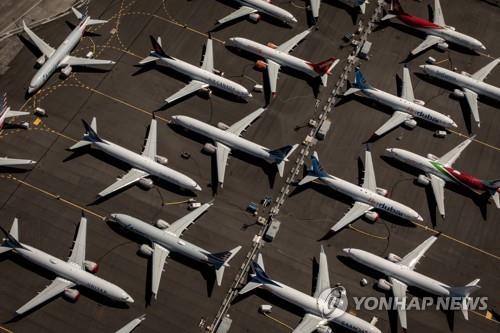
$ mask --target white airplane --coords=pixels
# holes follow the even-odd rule
[[[244,99],[253,97],[244,86],[221,76],[224,74],[216,74],[217,70],[214,69],[213,44],[211,37],[207,41],[206,47],[201,68],[166,54],[162,47],[161,39],[159,36],[157,40],[150,36],[153,48],[148,56],[139,62],[141,65],[159,60],[168,67],[192,79],[187,85],[176,93],[165,99],[165,103],[169,104],[175,101],[200,90],[211,94],[209,87],[214,87]]]
[[[72,66],[105,65],[110,65],[115,64],[115,61],[84,58],[72,56],[69,54],[77,45],[84,33],[87,26],[106,23],[108,20],[101,20],[91,19],[86,13],[84,15],[72,7],[73,12],[80,22],[56,50],[39,37],[23,23],[24,30],[32,41],[43,54],[40,58],[37,59],[37,63],[42,66],[33,77],[28,88],[28,93],[30,94],[39,89],[58,68],[62,68],[61,72],[68,77],[72,70]]]
[[[228,15],[222,18],[217,21],[218,24],[223,24],[245,16],[248,16],[257,23],[260,19],[260,12],[270,16],[275,18],[287,24],[292,24],[297,23],[297,19],[293,15],[287,11],[271,3],[271,1],[263,0],[236,0],[241,6],[239,9]]]
[[[267,69],[269,84],[273,97],[276,93],[276,89],[279,71],[282,66],[291,68],[314,78],[320,78],[323,86],[326,86],[328,77],[339,60],[333,57],[318,63],[312,63],[293,56],[289,54],[313,29],[308,29],[278,46],[270,42],[265,45],[256,42],[245,38],[237,37],[229,38],[225,46],[235,47],[251,53],[257,56],[265,59],[265,61],[259,59],[256,63],[256,67],[260,70]]]
[[[237,253],[241,249],[241,245],[229,251],[217,253],[212,253],[181,239],[183,232],[200,216],[213,204],[207,203],[174,222],[170,224],[165,221],[160,219],[156,221],[156,226],[151,225],[134,217],[124,214],[111,214],[110,221],[115,222],[128,231],[135,233],[149,240],[151,245],[142,244],[139,251],[144,255],[152,256],[152,281],[151,286],[153,295],[156,299],[158,292],[160,281],[167,257],[172,253],[177,253],[197,261],[208,264],[214,268],[216,275],[217,284],[220,286],[222,282],[225,267],[229,267],[229,262]]]
[[[468,320],[468,303],[470,299],[469,295],[474,291],[480,288],[478,285],[479,278],[464,286],[453,287],[414,271],[416,265],[435,241],[437,240],[437,236],[431,236],[419,246],[402,258],[392,253],[385,259],[374,254],[358,249],[350,248],[342,249],[347,256],[364,265],[385,274],[389,280],[379,279],[378,284],[379,288],[387,291],[392,289],[393,294],[397,302],[397,308],[401,327],[406,330],[407,328],[406,303],[406,294],[408,286],[412,286],[442,297],[452,297],[459,298],[462,302],[462,312],[466,320]]]
[[[417,179],[418,183],[425,185],[431,184],[434,195],[440,215],[444,218],[445,214],[444,197],[444,189],[446,182],[458,184],[467,188],[480,195],[487,192],[491,197],[497,207],[500,208],[500,201],[499,197],[500,187],[500,180],[482,180],[463,172],[453,168],[453,164],[460,156],[467,146],[471,143],[475,136],[474,136],[461,143],[441,157],[437,158],[434,154],[429,154],[425,157],[416,154],[399,148],[389,148],[385,150],[389,153],[389,156],[420,170],[426,175],[419,175]]]
[[[4,93],[2,102],[0,108],[0,129],[2,129],[5,123],[5,120],[9,118],[27,115],[31,114],[29,112],[21,111],[17,111],[11,110],[10,106],[8,106],[7,99],[7,95],[8,94]]]
[[[350,197],[354,200],[354,204],[350,210],[330,230],[335,233],[363,216],[371,221],[375,221],[379,218],[379,214],[371,210],[377,209],[411,221],[423,221],[422,217],[414,210],[407,206],[386,197],[389,192],[385,189],[377,187],[371,153],[368,149],[365,153],[365,163],[364,178],[362,187],[329,174],[324,171],[319,162],[319,158],[317,152],[313,152],[311,159],[311,166],[307,174],[298,184],[300,186],[310,182],[318,180],[323,184],[333,189]]]
[[[166,166],[168,160],[164,157],[157,154],[157,124],[156,119],[152,119],[147,140],[143,150],[142,154],[138,154],[123,147],[101,138],[97,133],[97,128],[96,119],[94,116],[90,126],[82,119],[86,132],[81,140],[68,149],[75,150],[82,147],[93,145],[98,149],[111,156],[132,166],[132,169],[114,183],[99,193],[98,196],[102,198],[114,192],[129,186],[133,184],[138,183],[143,187],[150,189],[153,185],[153,181],[149,177],[154,176],[174,184],[182,188],[194,191],[201,191],[201,187],[191,178]]]
[[[259,252],[257,262],[253,262],[251,266],[253,271],[247,284],[239,292],[239,294],[244,294],[256,288],[262,288],[282,299],[299,307],[305,311],[305,316],[299,324],[293,331],[293,333],[310,333],[315,332],[330,333],[334,331],[328,325],[333,322],[354,332],[373,333],[380,333],[381,331],[371,323],[357,317],[346,311],[347,303],[347,297],[345,288],[340,286],[331,287],[330,282],[327,259],[322,245],[321,247],[318,276],[313,297],[277,281],[273,280],[266,274],[262,257]]]
[[[349,6],[353,8],[359,8],[360,12],[365,15],[366,9],[366,4],[369,2],[366,0],[336,0],[339,2],[345,5]],[[321,3],[322,0],[310,0],[310,6],[313,18],[317,21],[318,21],[319,15],[319,11]]]
[[[1,227],[0,228],[6,237],[0,247],[0,253],[11,251],[32,263],[54,273],[57,277],[43,290],[36,296],[16,311],[16,315],[21,315],[48,301],[61,294],[72,301],[76,301],[80,297],[80,292],[73,287],[82,286],[116,301],[130,303],[134,302],[131,296],[118,286],[94,275],[98,269],[98,264],[91,261],[85,260],[86,250],[86,244],[87,222],[86,218],[82,216],[77,232],[77,236],[67,262],[30,246],[19,242],[18,219],[15,217],[9,233]]]
[[[223,123],[218,123],[216,127],[190,117],[180,115],[176,116],[172,116],[172,122],[187,129],[211,139],[215,144],[206,143],[204,147],[205,151],[212,154],[216,153],[218,183],[223,187],[225,171],[229,155],[232,149],[244,152],[255,157],[260,158],[270,163],[275,163],[277,167],[280,177],[283,177],[285,163],[298,146],[298,144],[285,146],[274,150],[267,148],[241,137],[241,135],[265,110],[265,108],[260,108],[239,121],[230,126]]]
[[[402,124],[412,129],[418,124],[414,118],[422,119],[426,121],[444,128],[457,127],[456,123],[449,117],[424,106],[425,104],[423,101],[415,99],[409,71],[405,66],[403,70],[403,84],[401,97],[396,96],[380,90],[368,84],[359,67],[355,67],[355,77],[353,87],[349,88],[343,95],[346,96],[358,92],[369,98],[389,107],[395,110],[391,118],[373,133],[375,137],[381,136]]]
[[[459,73],[440,67],[433,65],[421,65],[420,67],[426,75],[436,78],[460,87],[460,89],[455,89],[453,93],[454,96],[461,98],[465,97],[477,126],[480,127],[480,120],[477,101],[478,95],[482,95],[500,102],[500,88],[494,86],[483,82],[500,61],[500,58],[494,60],[473,74],[469,74],[465,72]]]
[[[487,49],[480,41],[472,37],[456,31],[454,27],[446,25],[439,0],[435,0],[434,11],[434,17],[432,22],[422,18],[408,14],[403,10],[399,0],[392,0],[389,13],[381,19],[382,21],[397,18],[405,25],[409,27],[425,33],[427,37],[421,44],[411,51],[411,55],[415,55],[435,45],[442,50],[448,49],[448,43],[452,43],[474,51],[483,51]]]

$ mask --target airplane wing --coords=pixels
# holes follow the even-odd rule
[[[406,100],[412,102],[416,101],[415,100],[414,93],[411,80],[409,69],[405,66],[403,70],[402,94],[401,97]]]
[[[404,123],[405,121],[413,119],[412,115],[409,114],[405,112],[399,111],[395,111],[389,120],[387,121],[380,127],[375,131],[375,135],[380,136],[381,136],[398,126]]]
[[[82,216],[80,222],[78,229],[77,236],[74,243],[68,262],[71,262],[76,264],[83,268],[85,258],[86,248],[86,239],[87,223],[87,219]]]
[[[182,98],[204,88],[207,88],[209,85],[203,82],[195,80],[192,80],[183,88],[169,97],[165,99],[166,103],[168,104],[173,102],[178,99]]]
[[[369,190],[373,192],[375,192],[377,187],[372,158],[371,152],[367,149],[365,152],[364,178],[363,182],[362,187]]]
[[[231,150],[229,147],[221,143],[217,142],[216,145],[216,160],[217,170],[218,182],[222,184],[223,184],[224,180],[225,171],[229,154]]]
[[[53,48],[44,41],[39,37],[30,29],[26,26],[25,22],[23,20],[23,28],[24,30],[33,42],[37,47],[46,57],[50,57],[55,51],[55,49]]]
[[[294,329],[292,333],[311,333],[315,331],[318,327],[320,325],[327,321],[326,320],[320,317],[310,314],[306,314],[301,321],[298,326]]]
[[[206,203],[192,211],[188,214],[179,219],[174,222],[167,228],[164,230],[174,234],[179,237],[180,237],[185,230],[187,228],[200,216],[209,208],[214,204],[212,203]]]
[[[64,291],[65,289],[74,287],[76,284],[68,280],[58,277],[56,277],[52,282],[52,283],[39,293],[32,299],[20,308],[16,310],[16,314],[21,315],[27,312],[45,302],[51,299]]]
[[[497,58],[473,74],[472,75],[471,77],[478,80],[483,81],[484,81],[491,71],[497,66],[500,61],[500,58]]]
[[[321,1],[322,0],[310,0],[310,5],[311,11],[313,18],[317,19],[319,16],[319,12]]]
[[[9,118],[14,117],[27,115],[31,114],[28,112],[20,111],[8,110],[6,114],[5,118]]]
[[[478,125],[479,127],[480,120],[478,108],[478,94],[467,88],[463,88],[464,94],[469,107],[475,121]]]
[[[156,119],[153,118],[150,125],[149,130],[148,136],[143,150],[142,155],[143,156],[147,157],[152,160],[155,160],[157,153],[157,123]]]
[[[447,166],[452,166],[456,160],[460,157],[461,154],[475,138],[475,135],[472,136],[455,147],[447,153],[438,159],[438,161]]]
[[[242,6],[237,10],[226,16],[222,18],[217,21],[219,24],[223,24],[228,22],[239,18],[253,13],[259,12],[255,9],[247,6]]]
[[[159,286],[162,273],[164,269],[165,262],[170,252],[169,250],[156,243],[153,243],[152,266],[152,292],[155,296],[155,299],[158,292]]]
[[[406,284],[394,278],[390,277],[389,278],[389,282],[390,282],[392,287],[391,287],[394,297],[399,300],[405,299],[406,296],[407,286]],[[403,306],[402,302],[397,302],[396,306],[397,306],[398,315],[401,326],[405,331],[407,328],[407,319],[405,306]]]
[[[402,258],[402,260],[398,262],[398,264],[403,265],[410,268],[413,271],[416,265],[425,254],[426,252],[433,244],[437,239],[437,237],[435,236],[431,236],[422,243],[412,251]]]
[[[428,35],[424,41],[418,46],[413,50],[411,52],[412,55],[415,55],[437,44],[445,41],[445,40],[439,37]]]
[[[146,317],[147,316],[143,315],[139,317],[134,319],[118,330],[114,333],[130,333],[146,319]]]
[[[67,56],[59,65],[60,67],[68,65],[73,66],[79,66],[100,65],[111,65],[115,64],[115,62],[110,60],[104,60],[98,59],[86,58],[71,56]]]
[[[336,223],[331,229],[333,232],[337,232],[339,230],[343,228],[347,225],[353,222],[359,218],[364,214],[369,211],[373,209],[373,207],[367,204],[359,202],[355,202],[354,204],[349,211],[345,214],[343,218]]]
[[[293,49],[297,45],[313,30],[309,29],[308,29],[303,32],[293,37],[287,41],[283,43],[277,47],[277,50],[286,53],[290,53]]]
[[[314,294],[314,298],[318,298],[324,290],[330,289],[330,281],[328,267],[327,258],[322,245],[321,249],[319,261],[319,268],[315,291]]]
[[[25,159],[18,159],[3,157],[1,157],[0,160],[0,167],[11,167],[27,165],[32,165],[36,163],[36,161],[29,160]]]
[[[434,11],[433,23],[437,24],[438,25],[443,26],[447,25],[445,23],[444,17],[440,3],[440,1],[439,0],[435,0]]]
[[[214,67],[213,48],[213,42],[211,38],[209,38],[206,44],[205,51],[201,68],[207,71],[212,72],[213,72]]]
[[[266,109],[264,108],[259,108],[259,109],[253,112],[237,122],[230,126],[227,130],[227,131],[236,135],[240,136],[242,132],[246,130]]]
[[[143,178],[144,178],[150,175],[143,171],[138,169],[132,168],[129,172],[119,179],[114,183],[102,191],[97,195],[100,197],[104,197],[112,193],[125,187],[133,184]]]
[[[269,85],[270,89],[273,94],[276,92],[277,88],[277,82],[280,68],[280,64],[279,64],[272,60],[267,60],[267,65],[268,63],[267,69],[268,73]]]
[[[432,174],[429,174],[428,177],[429,177],[436,202],[440,215],[444,216],[445,214],[444,197],[444,193],[445,181],[442,179]]]

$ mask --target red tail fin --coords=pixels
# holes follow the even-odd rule
[[[314,63],[308,63],[309,66],[317,73],[321,75],[328,74],[330,74],[332,64],[337,61],[337,59],[333,57],[318,63],[312,64]]]
[[[390,4],[390,7],[389,12],[392,14],[398,15],[401,14],[405,14],[405,12],[402,7],[399,1],[400,0],[389,0]]]

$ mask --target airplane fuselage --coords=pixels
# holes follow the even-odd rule
[[[274,17],[288,24],[297,23],[297,21],[293,15],[284,9],[273,4],[269,1],[263,0],[235,0],[243,6],[247,6],[255,9],[270,16]]]

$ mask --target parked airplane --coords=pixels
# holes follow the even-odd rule
[[[288,54],[313,30],[308,29],[280,45],[276,45],[270,42],[265,45],[256,42],[245,38],[237,37],[229,38],[225,46],[235,47],[251,53],[266,60],[258,60],[255,65],[257,69],[262,70],[267,69],[270,90],[274,97],[276,93],[276,88],[279,71],[282,66],[291,68],[314,78],[320,78],[323,86],[326,86],[328,77],[339,60],[333,57],[318,63],[312,63]]]
[[[36,162],[36,161],[25,159],[17,159],[5,157],[0,157],[0,167],[9,167],[26,166],[30,166],[37,163]]]
[[[285,164],[290,156],[298,146],[298,144],[292,145],[287,145],[274,150],[269,149],[239,136],[265,111],[265,108],[260,108],[239,121],[230,126],[223,123],[219,122],[216,127],[187,116],[177,115],[179,116],[172,116],[172,122],[187,129],[211,139],[215,145],[208,143],[205,144],[204,149],[207,153],[216,154],[218,183],[223,187],[225,171],[229,155],[232,149],[238,150],[271,163],[275,163],[277,167],[280,177],[283,177]]]
[[[360,12],[365,15],[366,9],[366,4],[369,2],[365,0],[336,0],[339,2],[345,5],[355,8],[359,8]],[[310,0],[310,6],[313,18],[317,21],[318,21],[319,15],[319,11],[321,3],[322,0]]]
[[[478,95],[482,95],[500,102],[500,88],[494,86],[483,82],[489,74],[497,65],[500,61],[500,58],[494,60],[473,74],[469,74],[465,72],[459,73],[440,67],[433,65],[421,65],[420,67],[426,75],[436,78],[460,87],[460,89],[455,89],[453,95],[460,98],[466,97],[465,98],[469,106],[474,119],[478,127],[480,126],[480,120],[477,101]]]
[[[363,95],[395,110],[391,118],[373,133],[375,137],[381,136],[402,124],[412,129],[418,124],[414,118],[422,119],[436,125],[446,128],[457,127],[456,123],[449,117],[426,107],[423,101],[415,99],[408,67],[404,67],[403,72],[403,84],[401,97],[396,96],[380,90],[368,84],[359,67],[355,67],[355,77],[353,87],[349,88],[344,94],[344,96],[359,92]]]
[[[347,256],[362,264],[375,270],[383,273],[387,276],[389,281],[383,279],[379,279],[378,284],[379,288],[385,290],[392,290],[395,300],[393,304],[397,304],[398,313],[401,326],[405,331],[407,329],[406,302],[406,294],[408,286],[412,286],[442,297],[452,297],[459,298],[462,302],[462,312],[466,320],[468,319],[468,308],[467,304],[470,299],[469,295],[476,290],[480,288],[478,285],[479,279],[473,281],[465,286],[453,287],[445,284],[420,273],[414,271],[416,265],[435,241],[437,240],[437,236],[431,236],[419,246],[402,258],[392,253],[385,259],[374,254],[358,249],[350,248],[342,249]]]
[[[327,258],[322,245],[321,247],[318,276],[313,297],[277,281],[271,279],[265,271],[262,255],[259,252],[257,262],[254,261],[251,265],[253,271],[247,284],[239,292],[239,294],[244,294],[256,288],[261,288],[270,292],[280,298],[299,307],[305,311],[305,316],[299,324],[293,331],[294,333],[333,332],[329,325],[330,323],[334,323],[344,327],[354,332],[375,333],[382,332],[372,324],[345,311],[347,306],[347,299],[345,287],[338,286],[331,288],[327,260]]]
[[[434,11],[434,17],[432,22],[422,18],[408,14],[403,9],[399,0],[392,0],[389,12],[381,21],[397,18],[405,25],[412,28],[427,34],[426,38],[421,44],[411,51],[411,55],[415,55],[435,45],[442,50],[448,49],[448,43],[452,43],[474,51],[483,51],[487,49],[480,41],[472,37],[456,31],[454,27],[446,25],[439,0],[435,0]]]
[[[197,91],[201,90],[211,94],[209,87],[214,87],[244,99],[252,97],[246,88],[235,82],[225,78],[221,75],[215,73],[219,71],[214,70],[213,43],[211,37],[207,41],[206,47],[201,68],[166,54],[162,47],[161,39],[159,36],[157,40],[150,36],[153,48],[148,56],[139,62],[141,65],[159,60],[168,67],[169,67],[191,79],[188,85],[164,100],[168,104],[191,94]]]
[[[183,232],[200,216],[213,204],[207,203],[169,225],[165,220],[158,219],[156,223],[156,227],[151,225],[136,218],[125,214],[111,214],[110,221],[115,222],[125,229],[135,233],[149,240],[152,245],[143,244],[140,248],[140,252],[145,255],[152,257],[152,281],[151,285],[153,296],[157,296],[161,277],[164,267],[167,258],[171,252],[177,253],[197,261],[208,264],[214,268],[216,274],[217,284],[221,285],[225,267],[229,267],[229,262],[237,253],[241,249],[241,245],[229,251],[217,253],[211,253],[193,244],[181,239]]]
[[[307,174],[298,184],[300,186],[310,182],[318,180],[323,184],[345,195],[350,197],[354,200],[354,204],[350,210],[345,214],[343,218],[332,227],[331,231],[336,232],[363,216],[371,221],[375,221],[380,217],[378,213],[371,211],[374,209],[378,209],[399,217],[412,221],[423,221],[422,217],[415,211],[409,207],[386,197],[389,192],[385,189],[377,187],[373,165],[371,152],[366,149],[365,156],[365,167],[363,185],[359,186],[329,174],[324,171],[319,162],[319,158],[317,152],[313,152],[311,159],[311,166]]]
[[[5,123],[5,120],[9,118],[27,115],[31,114],[28,112],[11,110],[10,106],[8,106],[7,99],[7,95],[8,94],[4,93],[2,102],[0,108],[0,129],[2,129]]]
[[[26,26],[23,20],[23,26],[24,30],[32,41],[43,54],[40,58],[37,59],[37,63],[42,66],[33,77],[28,88],[28,93],[30,94],[39,89],[58,68],[62,68],[61,72],[68,77],[72,70],[72,66],[105,65],[110,65],[115,64],[115,61],[84,58],[72,56],[69,54],[77,45],[84,33],[87,26],[106,23],[108,20],[101,20],[91,19],[86,13],[84,15],[72,7],[73,12],[80,22],[56,50],[45,42]]]
[[[68,149],[75,150],[82,147],[93,145],[98,149],[111,156],[132,166],[131,170],[97,195],[100,197],[104,197],[116,191],[137,183],[146,188],[152,188],[153,182],[149,177],[154,176],[174,184],[182,188],[194,191],[201,191],[201,187],[192,179],[185,175],[166,166],[168,160],[164,157],[157,154],[157,126],[156,119],[152,119],[147,140],[143,150],[142,154],[138,154],[123,147],[101,138],[97,133],[97,129],[96,118],[94,117],[89,127],[86,121],[82,120],[85,128],[85,132],[82,140],[78,142]]]
[[[0,230],[4,233],[6,237],[0,247],[0,253],[11,251],[32,263],[54,273],[57,277],[43,290],[31,300],[16,311],[16,315],[21,315],[27,312],[61,294],[72,301],[76,301],[80,297],[80,292],[73,287],[82,286],[116,301],[130,303],[134,302],[131,296],[118,286],[94,275],[98,269],[98,264],[91,261],[85,260],[86,246],[87,220],[82,216],[77,232],[77,235],[70,255],[68,261],[64,261],[31,246],[19,242],[18,219],[15,217],[9,233],[0,226]]]
[[[245,16],[249,16],[253,21],[258,22],[261,17],[259,13],[263,13],[270,16],[275,18],[287,24],[292,24],[297,23],[297,19],[293,15],[287,11],[271,3],[271,1],[263,0],[236,0],[241,6],[239,9],[228,15],[218,20],[217,23],[224,24],[231,21]]]
[[[444,189],[446,182],[449,182],[461,185],[480,195],[488,193],[494,201],[496,206],[500,209],[500,201],[499,197],[500,187],[500,180],[482,180],[461,171],[456,170],[452,167],[454,163],[460,156],[467,146],[471,143],[475,136],[474,136],[461,143],[441,157],[437,158],[434,154],[429,154],[425,157],[416,154],[399,148],[389,148],[385,150],[389,153],[389,156],[409,165],[425,173],[418,176],[417,180],[419,184],[426,185],[431,184],[432,188],[439,212],[443,218],[445,217],[444,194]]]

